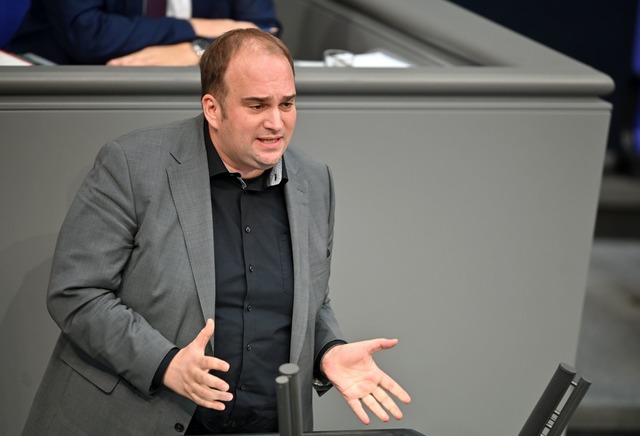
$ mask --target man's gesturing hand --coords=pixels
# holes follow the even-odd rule
[[[363,404],[369,409],[381,420],[386,422],[390,419],[387,410],[395,419],[401,419],[403,415],[389,393],[393,395],[404,403],[408,403],[412,400],[406,391],[376,365],[372,357],[375,352],[394,347],[398,343],[397,339],[374,339],[371,340],[339,345],[328,350],[323,357],[321,364],[321,370],[340,392],[354,412],[363,423],[369,424],[370,420],[364,409]]]
[[[228,392],[229,386],[225,381],[209,373],[209,370],[228,371],[230,365],[222,360],[205,355],[205,348],[214,332],[214,323],[212,319],[208,319],[206,325],[189,345],[179,351],[168,366],[163,379],[163,384],[170,389],[183,396],[190,399],[200,406],[222,411],[226,405],[221,401],[229,401],[234,397]]]

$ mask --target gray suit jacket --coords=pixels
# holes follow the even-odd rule
[[[215,317],[215,282],[212,217],[208,170],[201,116],[155,128],[138,130],[105,145],[98,154],[95,164],[78,192],[61,229],[53,261],[47,300],[49,311],[62,331],[35,399],[23,434],[71,435],[128,434],[175,434],[187,426],[196,406],[190,401],[166,389],[151,391],[152,379],[163,358],[173,346],[184,347],[194,339],[207,319]],[[290,360],[300,366],[305,430],[312,429],[312,366],[317,352],[328,342],[342,337],[329,301],[328,290],[333,233],[334,209],[333,185],[328,167],[293,150],[288,150],[285,155],[289,182],[284,186],[291,231],[294,267],[294,303]],[[210,352],[216,354],[213,339]]]

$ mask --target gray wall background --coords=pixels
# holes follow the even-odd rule
[[[517,434],[559,362],[574,363],[610,108],[597,97],[611,89],[611,82],[599,73],[438,0],[430,0],[420,7],[408,0],[406,19],[425,23],[413,34],[393,41],[415,54],[414,44],[442,61],[459,47],[459,59],[434,68],[426,63],[405,71],[333,71],[300,69],[297,76],[299,121],[293,144],[331,165],[337,186],[337,221],[331,284],[334,306],[346,334],[351,341],[381,336],[400,338],[399,346],[376,356],[379,365],[390,372],[414,397],[401,423],[372,424],[371,428],[409,427],[430,436]],[[3,154],[0,163],[0,249],[2,282],[0,292],[0,420],[7,435],[19,434],[59,330],[46,313],[44,298],[56,235],[68,206],[100,146],[113,137],[139,127],[191,116],[199,112],[197,71],[193,69],[121,70],[85,67],[37,68],[0,70],[0,128]],[[325,15],[346,25],[344,48],[358,47],[367,31],[379,36],[369,40],[372,49],[390,35],[369,22],[384,2],[371,1],[368,15],[358,13],[359,1],[327,2],[290,2],[291,10],[349,4],[354,8]],[[316,402],[316,430],[363,429],[338,394],[331,392]],[[432,51],[419,38],[441,42]],[[473,29],[480,34],[454,40]]]

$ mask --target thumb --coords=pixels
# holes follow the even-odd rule
[[[373,339],[369,341],[365,341],[371,355],[372,354],[384,350],[392,348],[396,346],[398,342],[398,339],[391,339],[379,338],[377,339]]]
[[[194,340],[193,343],[195,345],[200,349],[204,350],[210,339],[213,335],[215,326],[214,327],[214,322],[210,317],[203,328]]]

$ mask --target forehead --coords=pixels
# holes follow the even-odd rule
[[[238,94],[242,97],[253,96],[291,95],[295,94],[295,84],[293,72],[287,57],[282,54],[277,54],[250,47],[242,47],[236,54],[230,62],[225,75],[225,80],[230,94]]]

